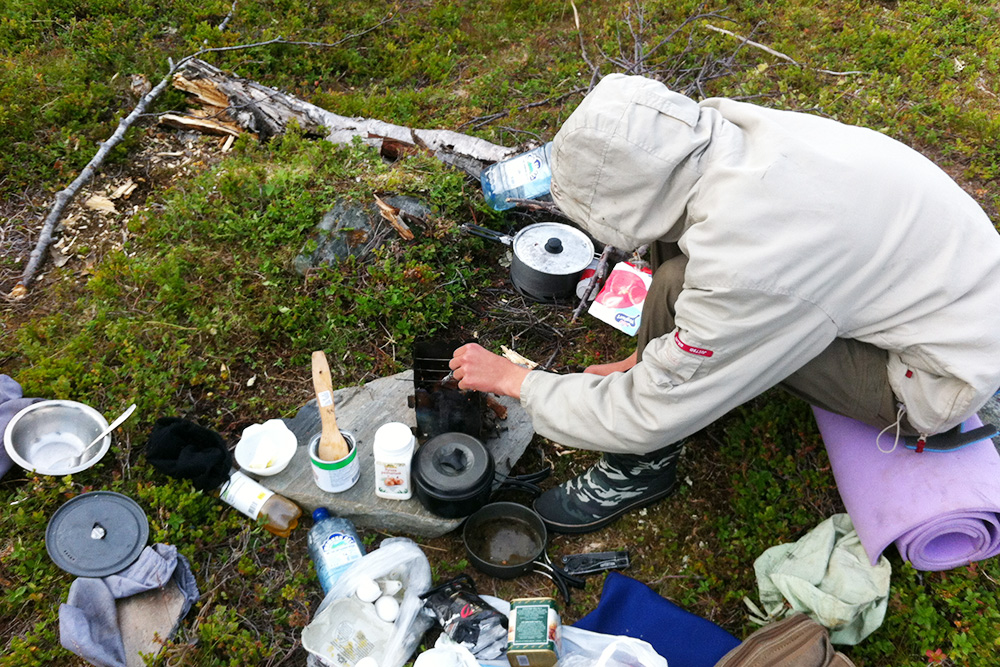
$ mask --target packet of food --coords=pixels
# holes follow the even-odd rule
[[[627,262],[620,262],[611,271],[601,290],[588,310],[590,314],[631,336],[636,336],[641,319],[642,307],[652,280],[652,273],[650,269],[637,267]]]

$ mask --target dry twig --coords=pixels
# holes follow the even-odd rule
[[[705,27],[716,32],[736,38],[745,44],[759,49],[799,67],[802,67],[826,74],[838,76],[865,74],[863,71],[834,71],[818,68],[811,67],[800,63],[783,53],[730,31],[713,25],[705,23]]]
[[[614,247],[609,244],[604,247],[599,259],[595,272],[582,298],[572,315],[571,322],[575,322],[586,306],[589,302],[591,296],[602,282],[606,275],[608,270],[609,259],[615,251]]]

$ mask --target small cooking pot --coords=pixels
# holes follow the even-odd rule
[[[511,279],[516,289],[525,296],[538,302],[551,303],[574,296],[583,272],[595,257],[594,245],[590,238],[581,231],[568,225],[554,222],[543,222],[526,226],[512,237],[481,226],[466,224],[461,227],[471,234],[503,243],[512,248]]]
[[[483,506],[466,520],[463,530],[463,540],[469,560],[479,570],[489,575],[502,579],[510,579],[533,571],[551,578],[568,604],[571,600],[569,586],[584,589],[585,582],[581,578],[568,574],[549,560],[546,548],[548,537],[544,523],[538,514],[526,506],[511,502],[494,502]]]
[[[468,516],[487,503],[492,492],[495,470],[493,457],[480,440],[470,435],[458,432],[450,432],[435,436],[422,445],[414,456],[411,470],[414,492],[420,502],[428,511],[445,518],[455,518]]]
[[[493,491],[497,475],[492,454],[478,438],[462,432],[449,432],[435,436],[422,445],[413,457],[411,470],[414,492],[417,498],[426,509],[436,515],[446,518],[458,518],[468,516],[488,503]],[[538,495],[542,491],[534,482],[540,481],[551,473],[550,467],[537,472],[519,476],[503,477],[497,489],[516,488]]]

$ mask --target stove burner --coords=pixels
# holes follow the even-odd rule
[[[459,390],[455,381],[448,378],[451,371],[448,365],[454,351],[465,342],[435,339],[414,342],[414,393],[412,405],[416,412],[417,438],[423,440],[443,433],[458,432],[482,439],[495,430],[495,425],[491,422],[485,394],[477,391]]]

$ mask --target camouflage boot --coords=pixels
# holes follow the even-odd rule
[[[550,531],[562,533],[586,533],[600,529],[629,511],[648,505],[671,495],[677,486],[676,469],[683,442],[678,442],[646,455],[604,454],[600,461],[579,476],[545,492],[534,501],[534,510],[541,516]]]

